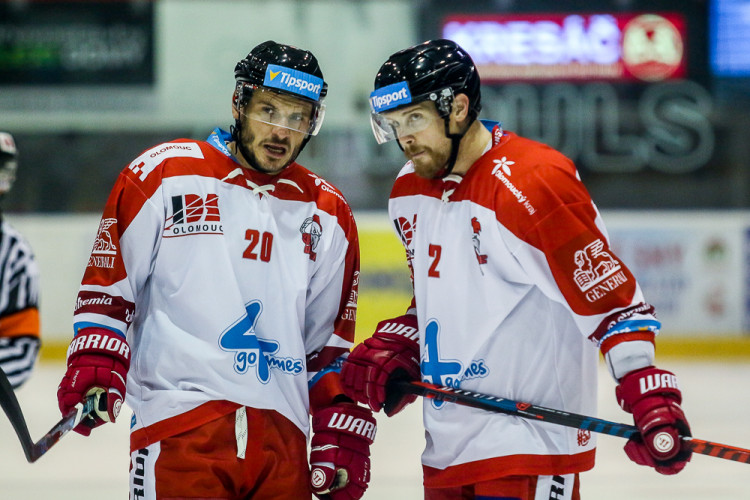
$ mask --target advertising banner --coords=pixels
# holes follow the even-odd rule
[[[104,1],[87,1],[69,2],[43,1],[39,2],[0,2],[0,86],[17,85],[89,85],[136,84],[149,85],[154,83],[154,2]]]
[[[471,54],[484,83],[556,80],[613,80],[653,82],[686,77],[686,21],[682,14],[676,12],[632,13],[614,13],[602,12],[592,14],[562,13],[449,15],[443,21],[442,36],[455,41]]]
[[[629,215],[619,214],[613,217],[604,216],[610,235],[611,246],[620,259],[629,267],[639,282],[647,301],[655,307],[665,335],[693,335],[697,336],[729,334],[734,335],[748,330],[748,316],[750,291],[748,247],[750,236],[747,217],[723,217],[697,214],[676,213]]]

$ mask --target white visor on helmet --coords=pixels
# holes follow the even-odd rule
[[[423,131],[439,118],[434,111],[434,107],[421,106],[415,105],[407,108],[390,111],[383,113],[371,113],[371,125],[378,144],[381,144]]]
[[[379,144],[383,143],[423,131],[439,117],[434,112],[437,108],[433,106],[417,106],[421,103],[430,102],[436,104],[442,102],[441,99],[452,99],[452,89],[448,88],[413,97],[406,82],[400,82],[383,87],[372,92],[370,96],[371,114],[371,124],[374,136]]]
[[[308,135],[317,135],[322,125],[325,112],[325,105],[319,102],[313,102],[309,100],[295,97],[287,93],[283,93],[263,87],[254,86],[252,97],[242,110],[242,114],[249,119],[276,127],[280,127]]]
[[[245,108],[244,113],[251,119],[274,126],[278,126],[309,135],[317,135],[322,125],[325,109],[322,99],[321,94],[325,84],[323,79],[314,75],[280,65],[268,64],[266,68],[262,85],[243,84],[253,88],[255,96]],[[263,103],[260,107],[256,105],[259,101],[258,96]]]
[[[371,122],[373,133],[378,143],[381,144],[398,138],[397,132],[392,125],[397,125],[390,121],[383,113],[401,106],[412,103],[412,96],[407,82],[404,81],[385,86],[375,90],[370,94]]]

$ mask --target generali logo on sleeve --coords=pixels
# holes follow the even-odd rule
[[[600,238],[586,245],[583,249],[575,251],[573,257],[575,268],[573,275],[574,281],[589,302],[595,302],[628,281],[628,277],[625,273],[619,261],[613,257],[605,248],[605,244]]]
[[[636,279],[626,265],[619,260],[609,247],[607,240],[601,233],[590,230],[581,230],[580,226],[572,221],[558,218],[555,223],[540,228],[539,240],[540,248],[544,249],[555,283],[573,311],[581,315],[597,314],[631,303],[637,288]]]
[[[99,227],[97,234],[87,266],[92,267],[112,269],[114,268],[118,248],[110,230],[113,225],[116,228],[117,219],[113,218],[102,218]]]

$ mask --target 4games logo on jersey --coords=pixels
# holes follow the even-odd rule
[[[164,237],[177,237],[198,234],[223,234],[223,230],[218,203],[218,194],[208,194],[204,197],[194,194],[171,196],[172,214],[166,221],[164,232]]]
[[[293,375],[297,375],[303,372],[305,366],[303,360],[298,358],[285,358],[276,356],[280,349],[280,343],[273,340],[259,338],[256,334],[256,327],[263,308],[261,301],[255,300],[245,305],[246,313],[219,336],[219,345],[223,351],[234,352],[234,371],[240,374],[247,373],[250,368],[255,368],[258,379],[263,384],[270,382],[270,370],[273,368]]]
[[[440,323],[435,319],[430,319],[424,331],[425,345],[420,365],[424,382],[451,387],[458,389],[463,381],[487,377],[490,371],[483,359],[471,360],[468,367],[464,367],[461,361],[441,358],[439,350]],[[442,408],[444,401],[431,400],[432,405],[436,408]]]

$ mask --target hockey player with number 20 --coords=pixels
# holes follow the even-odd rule
[[[624,449],[631,460],[666,474],[679,473],[691,456],[679,438],[691,434],[681,407],[681,393],[674,374],[655,367],[655,338],[660,326],[632,273],[610,248],[605,227],[571,160],[551,148],[504,130],[498,122],[480,120],[480,80],[470,56],[452,40],[432,40],[393,54],[379,69],[371,99],[373,131],[379,143],[396,139],[409,162],[399,172],[389,199],[389,217],[405,248],[413,280],[414,298],[405,315],[380,322],[373,336],[354,348],[340,372],[347,394],[377,411],[384,406],[388,379],[400,377],[483,393],[581,414],[596,414],[598,348],[616,382],[616,396],[624,411],[631,412],[643,438],[630,440]],[[579,498],[579,473],[594,466],[595,439],[592,433],[426,399],[423,404],[426,445],[422,458],[426,500],[471,499],[570,500]],[[391,407],[391,416],[415,399],[410,394]]]
[[[359,269],[358,234],[349,205],[337,189],[294,160],[322,123],[327,86],[315,57],[308,51],[270,41],[257,46],[234,67],[236,84],[231,103],[234,123],[229,133],[217,128],[205,141],[180,139],[148,149],[122,171],[108,199],[78,296],[74,319],[75,335],[68,350],[67,369],[58,389],[59,408],[64,414],[89,394],[103,394],[97,415],[74,429],[87,436],[94,427],[117,418],[123,401],[133,410],[130,439],[130,498],[304,499],[321,494],[333,500],[360,499],[369,482],[369,449],[376,431],[372,412],[344,395],[339,376],[341,357],[353,344]],[[308,467],[308,435],[312,440]]]

